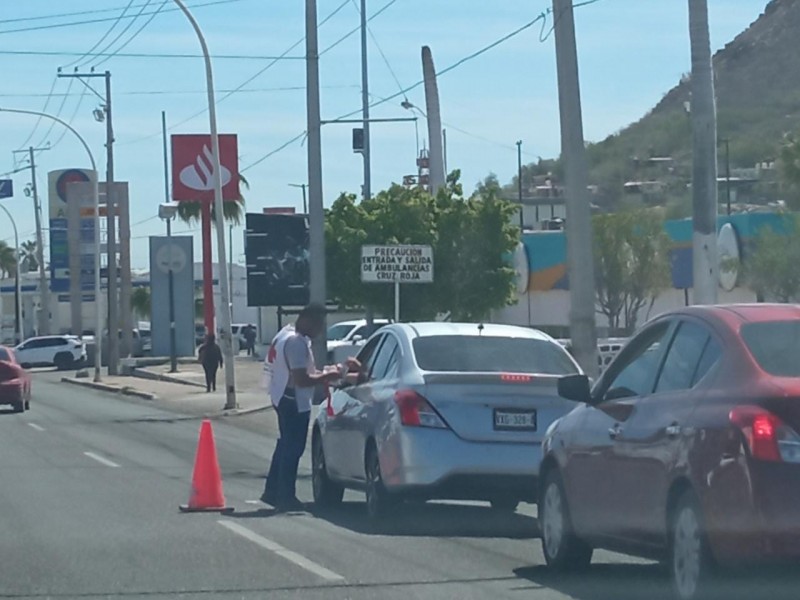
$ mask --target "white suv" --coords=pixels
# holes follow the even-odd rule
[[[359,349],[374,332],[393,321],[386,319],[374,319],[372,327],[368,325],[367,320],[342,321],[329,326],[327,333],[327,343],[328,363],[340,362],[350,356],[355,356]]]
[[[59,335],[57,336],[46,336],[31,338],[15,348],[15,354],[20,365],[26,368],[37,366],[55,366],[62,370],[71,368],[85,362],[87,357],[85,345],[77,336]]]

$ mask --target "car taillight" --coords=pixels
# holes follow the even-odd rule
[[[447,428],[447,426],[435,410],[425,398],[413,390],[400,390],[395,393],[394,398],[395,402],[398,407],[402,425],[406,426],[419,427]]]
[[[759,407],[751,406],[744,406],[733,409],[729,416],[731,422],[740,428],[747,442],[752,457],[761,460],[775,462],[800,463],[800,435],[775,415]]]

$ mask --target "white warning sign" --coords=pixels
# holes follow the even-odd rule
[[[363,282],[374,283],[433,283],[433,251],[431,246],[423,245],[366,245],[362,247],[361,262],[361,278]]]

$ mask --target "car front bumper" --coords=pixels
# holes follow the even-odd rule
[[[402,427],[386,438],[380,448],[381,473],[388,491],[430,498],[487,500],[501,496],[512,496],[521,500],[535,501],[537,492],[536,485],[542,450],[540,444],[474,442],[461,439],[450,430]]]

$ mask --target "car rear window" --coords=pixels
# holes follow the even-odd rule
[[[792,321],[773,321],[750,323],[743,325],[741,329],[741,335],[750,352],[762,369],[772,375],[782,377],[800,377],[800,320]]]
[[[424,371],[445,372],[500,372],[563,375],[578,373],[577,369],[564,349],[557,344],[549,341],[526,338],[479,336],[432,336],[413,339],[413,346],[418,366]]]

